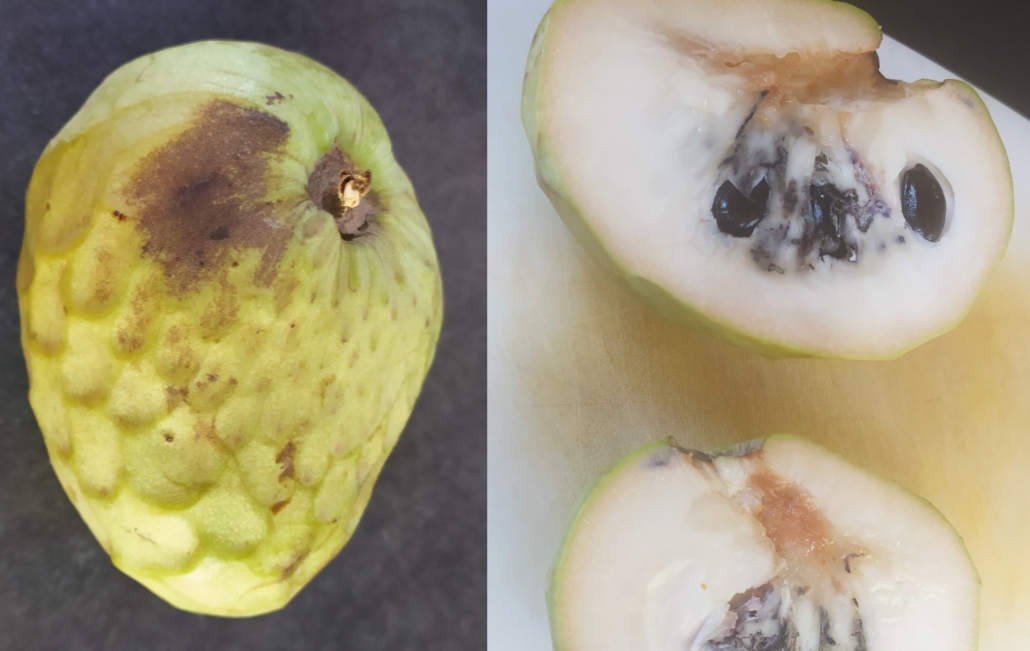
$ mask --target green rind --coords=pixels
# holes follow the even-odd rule
[[[825,358],[879,361],[895,359],[924,343],[950,331],[965,319],[972,307],[972,303],[953,321],[945,323],[924,340],[915,342],[908,346],[879,355],[854,355],[837,351],[798,347],[763,339],[706,314],[678,297],[657,282],[633,271],[631,263],[621,258],[604,243],[562,181],[561,166],[554,160],[540,127],[540,89],[544,74],[542,61],[547,47],[549,23],[554,12],[578,0],[557,0],[543,18],[534,36],[528,57],[521,101],[521,116],[534,158],[537,181],[570,232],[607,273],[643,299],[669,320],[707,332],[733,345],[772,358]],[[1009,195],[1013,194],[1012,177],[1005,148],[983,100],[969,84],[956,80],[947,80],[944,84],[953,84],[973,101],[1005,159],[1005,166],[1008,171]],[[869,14],[854,6],[833,0],[815,0],[835,5],[836,10],[851,12],[856,19],[866,20],[879,31],[879,26]],[[1010,234],[1014,216],[1014,197],[1008,217]],[[1006,249],[1003,245],[998,260]]]

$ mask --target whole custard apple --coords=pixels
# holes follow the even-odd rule
[[[441,280],[430,231],[377,113],[347,81],[309,58],[255,43],[202,42],[164,50],[128,63],[109,76],[47,147],[36,167],[28,191],[24,240],[17,276],[22,341],[29,373],[31,403],[60,483],[116,566],[180,609],[225,616],[249,616],[281,608],[339,551],[358,524],[376,478],[407,420],[433,356],[443,316]]]

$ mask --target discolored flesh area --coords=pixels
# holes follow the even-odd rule
[[[975,647],[978,586],[976,574],[957,534],[933,508],[906,492],[795,436],[778,435],[716,455],[680,448],[673,442],[651,445],[629,455],[606,474],[587,497],[567,535],[552,574],[549,601],[555,648],[561,651],[903,651],[921,647],[938,651],[971,651]]]
[[[693,643],[703,651],[867,651],[859,602],[850,585],[849,575],[870,551],[845,539],[818,509],[810,495],[799,486],[777,475],[767,467],[759,451],[750,453],[740,460],[723,460],[720,464],[725,472],[727,464],[746,463],[749,475],[746,485],[730,498],[760,523],[779,560],[779,571],[770,582],[734,595],[727,604],[725,617],[719,626],[704,639],[697,638]],[[704,470],[719,474],[717,468]]]
[[[875,54],[860,60],[873,62],[870,67],[853,68],[852,64],[843,64],[844,69],[809,72],[801,80],[776,74],[772,65],[748,68],[747,85],[776,80],[777,86],[762,88],[722,162],[718,165],[711,214],[720,233],[731,238],[747,240],[753,262],[765,271],[783,273],[814,270],[817,266],[833,260],[859,264],[867,254],[887,255],[918,237],[935,243],[944,235],[948,200],[940,182],[926,165],[915,163],[895,182],[848,143],[842,128],[855,106],[844,105],[841,96],[826,97],[833,86],[847,79],[866,89],[867,98],[850,98],[848,102],[891,101],[903,88],[885,81],[875,68]],[[893,210],[885,194],[901,195],[901,211]],[[821,78],[828,77],[831,89],[822,88]],[[886,189],[891,182],[899,187]]]

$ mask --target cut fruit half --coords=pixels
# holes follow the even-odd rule
[[[976,648],[979,580],[960,536],[934,507],[898,486],[855,467],[818,446],[793,436],[776,435],[721,456],[681,449],[673,443],[652,444],[629,455],[601,478],[581,507],[567,535],[552,574],[548,596],[555,649],[562,651],[969,651]]]
[[[890,359],[954,327],[965,316],[987,275],[1004,253],[1013,219],[1013,191],[1006,153],[984,104],[971,87],[960,81],[900,83],[881,76],[876,55],[882,32],[870,16],[847,4],[819,0],[558,0],[540,24],[529,57],[521,110],[541,185],[572,232],[611,272],[673,319],[699,324],[735,342],[768,354]]]

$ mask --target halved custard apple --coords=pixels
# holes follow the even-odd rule
[[[557,0],[543,20],[532,44],[523,94],[522,117],[535,157],[538,180],[571,231],[609,270],[672,319],[701,325],[735,342],[771,355],[890,359],[954,327],[962,319],[1007,245],[1013,218],[1013,189],[1006,153],[989,114],[975,90],[960,81],[902,83],[884,78],[877,67],[881,30],[870,16],[850,5],[821,0]]]
[[[646,446],[622,460],[599,481],[578,512],[554,568],[548,597],[555,649],[562,651],[971,651],[977,643],[979,579],[959,535],[933,506],[897,485],[859,469],[822,448],[797,437],[776,435],[721,455],[706,454],[665,443]]]

